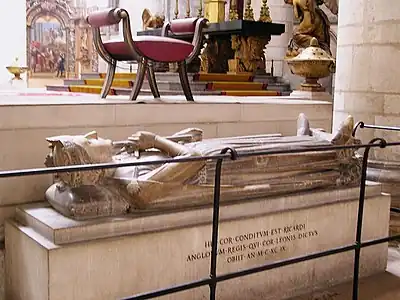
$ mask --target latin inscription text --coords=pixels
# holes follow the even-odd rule
[[[233,263],[242,261],[255,259],[261,257],[269,257],[275,254],[287,251],[291,244],[295,241],[312,238],[318,236],[318,231],[314,229],[308,229],[305,223],[300,224],[288,225],[287,226],[274,228],[241,234],[235,236],[221,237],[218,241],[218,256],[223,256],[223,259],[228,263]],[[199,260],[210,258],[211,254],[211,241],[205,241],[204,246],[204,250],[194,253],[188,254],[186,260],[188,262],[193,262]]]

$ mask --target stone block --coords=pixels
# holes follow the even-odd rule
[[[365,17],[364,2],[365,4],[366,0],[354,0],[349,3],[345,6],[340,6],[339,13],[339,28],[346,26],[353,26],[356,24],[358,24],[362,23]]]
[[[19,207],[16,219],[6,222],[6,298],[11,300],[114,299],[209,277],[212,208],[207,206],[181,211],[172,211],[140,213],[113,219],[102,219],[79,222],[63,217],[44,203]],[[354,243],[359,188],[346,188],[319,191],[230,203],[221,206],[217,265],[219,274],[225,274],[275,261],[308,254]],[[219,283],[217,287],[218,300],[248,299],[283,299],[350,280],[353,272],[353,251],[326,257]],[[362,235],[364,241],[388,236],[388,228],[390,197],[381,193],[381,185],[370,183],[366,192],[364,223]],[[387,243],[362,249],[361,266],[361,275],[366,276],[384,271],[387,263]],[[204,287],[168,296],[162,299],[206,299],[210,290]]]
[[[328,101],[332,102],[333,98],[333,96],[327,92],[317,92],[309,91],[295,90],[289,95],[292,97],[296,99],[304,99],[322,101]]]
[[[381,22],[382,23],[386,22],[395,24],[400,18],[399,2],[395,0],[386,0],[384,5],[378,0],[370,0],[366,1],[362,1],[368,3],[368,5],[363,5],[361,4],[357,10],[359,13],[363,12],[363,17],[366,23],[366,24],[371,23],[377,23]],[[356,3],[361,0],[357,0]]]

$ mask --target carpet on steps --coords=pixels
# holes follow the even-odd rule
[[[115,74],[114,78],[121,79],[131,79],[131,80],[136,78],[136,73],[115,73]],[[106,77],[106,73],[99,73],[99,77],[103,79]]]
[[[257,82],[231,82],[217,81],[213,81],[215,82],[211,82],[207,83],[206,88],[208,90],[239,90],[254,91],[265,90],[267,86],[266,84]]]
[[[252,82],[254,78],[254,76],[253,75],[243,74],[234,74],[214,73],[198,73],[193,76],[193,80],[195,81],[199,81],[203,82],[204,81],[208,82],[210,81],[214,81],[243,82]]]

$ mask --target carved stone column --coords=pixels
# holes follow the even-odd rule
[[[75,63],[75,68],[77,75],[81,75],[77,72],[84,73],[88,73],[92,72],[93,68],[93,54],[95,50],[93,43],[92,31],[88,25],[83,23],[82,20],[77,20],[75,30],[75,58],[76,56]]]
[[[356,120],[360,120],[368,124],[395,126],[400,126],[400,87],[399,83],[400,69],[400,37],[397,33],[400,20],[400,2],[392,0],[388,1],[374,0],[361,0],[356,2],[348,2],[339,8],[337,63],[334,102],[333,127],[337,128],[339,124],[349,114],[353,115]],[[400,207],[400,147],[395,147],[381,150],[372,151],[368,172],[368,179],[381,182],[385,191],[392,194],[392,205]],[[359,129],[358,134],[362,141],[367,142],[374,137],[382,137],[389,141],[400,141],[400,132],[387,132],[379,130]],[[400,218],[396,219],[392,218],[391,231],[400,233]]]

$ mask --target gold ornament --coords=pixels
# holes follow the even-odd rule
[[[270,23],[272,22],[272,20],[270,14],[269,6],[268,5],[267,0],[262,0],[262,6],[260,12],[260,16],[259,21]]]
[[[254,14],[253,10],[251,6],[251,0],[247,0],[246,2],[246,6],[243,19],[249,21],[254,21]]]

